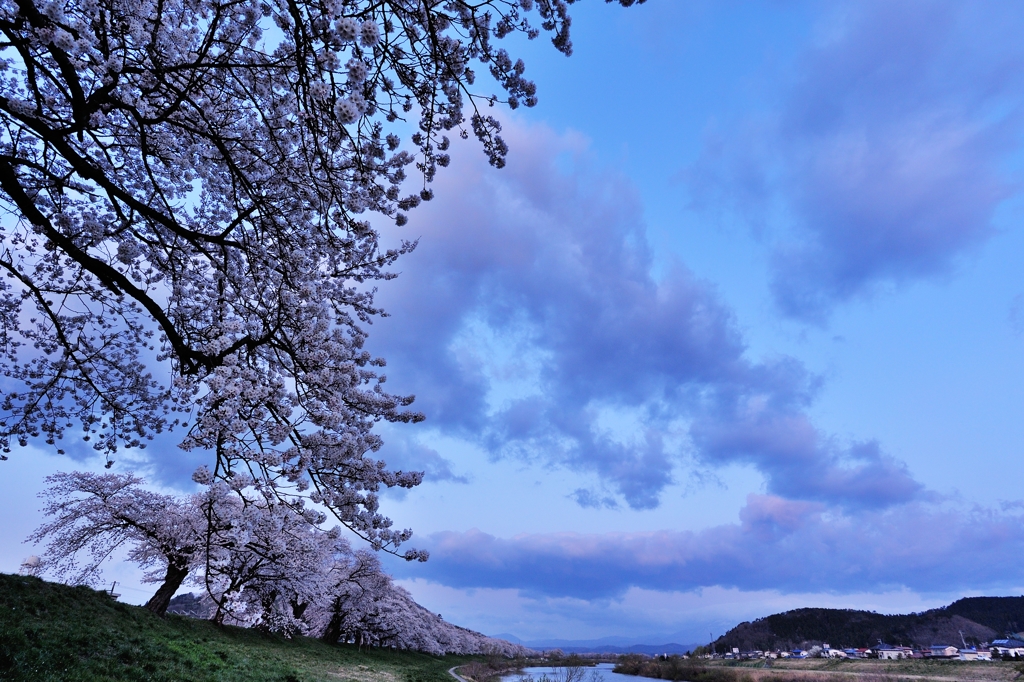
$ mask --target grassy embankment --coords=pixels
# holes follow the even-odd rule
[[[912,660],[896,661],[874,660],[814,659],[799,660],[787,659],[775,660],[766,668],[763,661],[706,661],[672,658],[666,661],[622,661],[616,671],[661,679],[692,682],[952,682],[1011,682],[1020,678],[1019,664],[1008,662],[975,662]]]
[[[159,682],[204,681],[231,682],[310,682],[323,680],[361,682],[454,682],[446,671],[453,666],[479,661],[480,657],[438,657],[416,653],[374,649],[359,651],[352,645],[331,645],[309,638],[288,639],[248,629],[225,626],[179,616],[158,617],[140,607],[118,603],[105,594],[86,587],[71,587],[20,576],[0,574],[0,681]]]

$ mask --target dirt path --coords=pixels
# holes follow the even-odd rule
[[[332,671],[327,672],[329,676],[352,682],[399,682],[399,677],[393,670],[387,670],[373,669],[366,665],[344,666]]]
[[[458,666],[456,666],[449,669],[447,672],[459,682],[471,682],[463,677],[457,674],[455,671]]]

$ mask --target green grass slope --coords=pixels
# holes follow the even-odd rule
[[[71,587],[28,577],[0,574],[0,680],[43,682],[52,680],[89,682],[126,681],[304,682],[325,680],[359,682],[453,682],[446,670],[471,659],[382,650],[357,651],[354,646],[326,644],[315,639],[299,638],[290,640],[248,629],[225,626],[173,615],[160,618],[139,607],[118,603],[104,593],[85,587]]]

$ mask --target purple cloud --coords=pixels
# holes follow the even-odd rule
[[[1020,146],[1024,56],[1019,39],[1024,17],[1020,7],[998,3],[858,2],[844,5],[844,17],[827,27],[832,37],[804,53],[798,64],[799,76],[776,115],[758,123],[746,122],[731,143],[710,139],[704,155],[686,174],[697,208],[729,207],[761,229],[766,212],[781,205],[784,222],[794,230],[779,239],[772,261],[772,291],[783,314],[821,323],[834,305],[887,285],[948,272],[960,256],[981,244],[993,233],[992,217],[997,205],[1015,190],[1000,165]]]
[[[511,588],[537,595],[591,599],[619,596],[632,587],[665,591],[685,591],[714,586],[748,590],[775,589],[785,592],[874,592],[905,588],[927,592],[1003,587],[1021,584],[1024,572],[1016,558],[1024,549],[1024,519],[1019,514],[979,509],[948,509],[917,503],[890,510],[844,515],[829,511],[824,504],[789,500],[773,495],[750,495],[737,523],[694,532],[669,531],[595,534],[561,533],[516,536],[505,540],[474,530],[463,533],[445,532],[430,536],[431,562],[405,572],[456,588]]]
[[[580,488],[573,495],[582,506],[612,506],[617,497],[635,509],[654,508],[684,460],[712,466],[741,462],[756,466],[767,478],[770,491],[800,499],[837,501],[847,507],[882,507],[912,500],[921,489],[902,466],[871,448],[843,448],[815,430],[804,413],[821,382],[791,357],[752,363],[730,309],[719,300],[713,288],[679,264],[655,279],[640,208],[630,184],[618,174],[592,170],[578,141],[510,123],[505,131],[515,153],[501,172],[488,172],[481,160],[457,150],[459,176],[442,176],[436,198],[414,217],[422,236],[418,249],[403,262],[403,274],[383,291],[382,301],[393,317],[374,328],[370,342],[388,361],[399,392],[415,392],[429,428],[480,444],[493,456],[531,458],[597,477],[601,489]],[[573,157],[573,171],[563,171],[565,156]]]
[[[753,397],[740,406],[732,405],[720,413],[703,416],[694,422],[690,430],[702,460],[707,464],[750,463],[766,474],[768,491],[794,499],[814,500],[851,508],[881,508],[910,501],[923,492],[923,486],[913,479],[905,465],[882,453],[877,442],[871,441],[841,447],[819,432],[803,413],[771,409],[760,397]]]

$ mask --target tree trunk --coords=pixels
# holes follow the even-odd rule
[[[321,640],[327,643],[336,644],[339,640],[341,635],[340,618],[334,616],[330,621],[321,636]]]
[[[343,616],[343,612],[340,603],[340,598],[333,603],[332,616],[329,622],[320,637],[321,640],[331,644],[337,644],[341,635],[341,628]]]
[[[168,563],[167,570],[164,581],[152,598],[145,604],[145,608],[161,616],[165,614],[171,599],[183,582],[189,571],[187,564],[181,567],[173,561]]]

